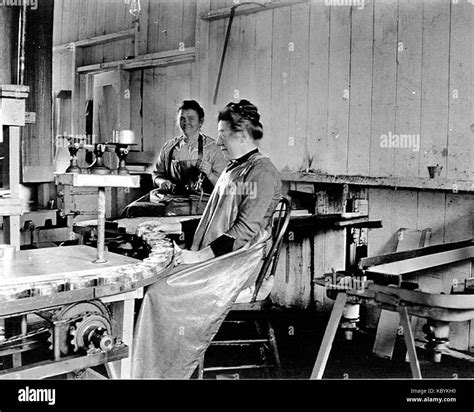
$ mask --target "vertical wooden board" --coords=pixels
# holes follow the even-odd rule
[[[320,171],[324,169],[327,142],[328,138],[327,119],[328,102],[329,64],[329,27],[330,7],[328,7],[322,2],[312,2],[310,6],[310,30],[309,37],[310,41],[309,58],[308,114],[308,128],[307,132],[308,158],[308,167]]]
[[[116,22],[115,24],[116,17],[116,13],[118,13],[118,8],[116,2],[107,2],[106,14],[105,33],[110,34],[115,32]],[[115,57],[115,43],[111,42],[104,45],[103,58],[103,62],[109,62],[114,61]]]
[[[314,234],[313,241],[314,256],[313,263],[313,279],[315,279],[323,277],[325,273],[324,255],[325,245],[325,232],[319,232],[319,231]],[[314,284],[314,295],[313,297],[315,306],[317,310],[326,310],[328,303],[328,299],[326,296],[326,291],[325,287]]]
[[[62,16],[64,7],[63,4],[64,0],[57,0],[55,1],[54,1],[53,24],[53,46],[57,46],[61,44],[62,24]]]
[[[423,4],[423,33],[422,78],[421,130],[419,177],[429,177],[427,166],[439,164],[443,167],[441,176],[446,177],[446,172],[448,120],[448,110],[449,92],[448,88],[449,74],[449,36],[450,14],[450,0],[435,1],[425,0]]]
[[[456,194],[448,193],[446,196],[446,206],[445,229],[445,242],[450,242],[458,240],[468,239],[473,237],[473,221],[474,215],[473,200],[474,198],[472,194]]]
[[[395,190],[393,193],[392,208],[391,231],[394,235],[401,228],[416,229],[417,225],[418,197],[416,191],[410,190]]]
[[[430,192],[420,191],[418,194],[418,208],[417,229],[422,230],[427,228],[431,228],[431,232],[430,245],[440,244],[444,242],[445,222],[445,193],[439,192]]]
[[[291,22],[291,14],[284,8],[274,10],[273,25],[275,29],[273,33],[271,77],[272,81],[271,110],[271,133],[272,145],[268,149],[268,153],[279,170],[289,170],[288,166],[289,160],[286,154],[294,142],[289,139],[288,130],[288,121],[289,109],[288,105],[290,84],[289,77],[290,64],[289,63],[289,49]]]
[[[134,146],[132,150],[143,151],[144,149],[142,128],[143,122],[143,116],[142,109],[143,111],[142,80],[143,70],[135,70],[130,72],[130,128],[134,131],[135,135],[136,143],[138,143],[138,146]]]
[[[369,207],[369,219],[381,219],[382,221],[383,228],[373,229],[369,229],[368,234],[368,256],[374,256],[386,253],[393,252],[393,246],[390,242],[392,238],[392,227],[391,223],[392,215],[393,190],[389,189],[384,189],[370,188],[368,193]]]
[[[177,109],[183,99],[188,99],[191,92],[190,79],[191,73],[190,64],[182,64],[174,66],[168,66],[166,69],[166,79],[167,83],[166,96],[166,135],[169,136],[168,139],[181,133],[177,123]]]
[[[420,121],[421,87],[422,43],[423,2],[415,0],[399,0],[398,25],[397,70],[396,121],[394,133],[399,136],[399,147],[394,149],[394,174],[398,176],[418,176],[420,148]]]
[[[184,32],[183,29],[184,19],[183,12],[184,14],[183,2],[184,0],[174,0],[171,4],[171,11],[168,17],[169,21],[167,22],[169,43],[168,44],[168,50],[174,50],[179,49],[184,41],[183,36]],[[188,6],[185,6],[187,10]]]
[[[197,6],[198,0],[183,0],[183,13],[182,40],[180,41],[184,42],[185,47],[194,47],[196,38],[196,28]]]
[[[371,139],[372,84],[373,48],[373,30],[374,8],[373,0],[365,1],[364,9],[352,9],[351,57],[350,89],[349,104],[348,159],[347,174],[358,174],[367,175],[369,171],[369,158]]]
[[[149,3],[149,11],[147,29],[147,53],[152,53],[157,52],[158,45],[159,29],[160,24],[159,23],[159,14],[160,2],[155,0],[151,0]]]
[[[249,15],[247,16],[243,16],[240,20],[240,29],[238,49],[238,84],[237,88],[239,92],[239,98],[247,99],[258,106],[255,99],[256,95],[255,78],[255,70],[256,52],[255,45],[256,15]]]
[[[166,84],[164,81],[164,74],[157,79],[156,71],[165,69],[161,68],[148,68],[143,70],[143,86],[142,105],[143,109],[142,118],[142,126],[143,148],[144,151],[151,151],[155,150],[155,143],[158,131],[157,129],[158,123],[163,124],[160,121],[164,122],[164,113],[161,111],[157,111],[157,107],[155,107],[155,99],[163,99],[163,95],[157,93],[156,86],[161,84],[166,91]]]
[[[61,26],[61,37],[60,44],[68,43],[72,41],[70,36],[71,20],[71,4],[73,0],[62,0],[62,17],[60,22]],[[75,17],[73,18],[72,24],[74,24]]]
[[[242,18],[246,18],[246,16],[236,17],[235,16],[231,29],[223,67],[217,100],[218,110],[231,101],[237,102],[240,100],[239,87],[239,52],[240,30],[240,22]],[[220,64],[221,55],[218,55],[216,59],[216,65]],[[224,43],[224,37],[216,40],[220,42]],[[228,19],[226,19],[226,32],[228,25]]]
[[[176,23],[173,19],[173,9],[172,4],[168,1],[160,1],[159,5],[158,22],[158,33],[156,52],[166,51],[174,48],[170,46],[170,38],[172,33],[173,27]],[[181,13],[179,17],[181,18]]]
[[[288,135],[294,139],[294,145],[288,147],[287,153],[288,159],[288,167],[292,170],[304,170],[307,166],[307,161],[305,158],[307,144],[306,141],[308,106],[309,60],[309,15],[310,7],[309,3],[296,5],[291,7],[291,35],[289,41],[289,51],[290,63],[289,80],[290,84],[289,91],[289,116]]]
[[[470,1],[451,3],[451,22],[449,80],[450,95],[449,106],[449,125],[448,146],[447,177],[453,179],[468,179],[473,176],[472,165],[474,154],[474,135],[473,128],[474,106],[472,102],[474,91],[473,75],[474,71],[473,44],[473,36],[474,8]]]
[[[218,75],[220,61],[224,44],[225,32],[227,25],[227,19],[221,19],[209,22],[209,53],[208,80],[208,88],[207,92],[209,105],[208,108],[209,112],[217,114],[217,112],[221,107],[221,103],[218,99],[215,105],[213,102],[213,98]],[[215,116],[214,117],[208,116],[207,124],[206,128],[209,130],[217,130],[217,120]]]
[[[117,32],[130,28],[126,23],[127,15],[129,15],[127,5],[121,2],[120,2],[115,5],[116,9],[115,22],[115,26],[114,31]],[[125,44],[130,42],[130,40],[121,40],[113,42],[114,46],[114,60],[116,61],[125,59],[126,56],[125,51]]]
[[[107,4],[106,2],[97,0],[96,25],[95,32],[95,36],[100,36],[106,34],[106,14]],[[94,64],[101,63],[104,61],[104,45],[98,45],[93,47],[94,52],[92,58]]]
[[[330,173],[347,173],[348,126],[349,106],[349,86],[350,60],[351,52],[350,48],[351,42],[351,26],[350,21],[351,7],[331,7],[330,20],[329,61],[329,80],[328,103],[328,137],[326,151],[324,170]]]
[[[370,154],[370,175],[375,176],[388,176],[393,175],[393,165],[394,153],[392,148],[381,146],[381,138],[390,132],[394,133],[395,125],[396,72],[397,34],[397,2],[392,1],[374,2],[374,54],[372,96],[372,120]]]
[[[90,38],[96,36],[96,21],[98,14],[98,0],[87,0],[86,5],[86,18],[84,34],[84,38]],[[95,47],[86,47],[83,51],[84,65],[96,63],[94,61],[96,53],[95,51]]]
[[[210,33],[209,28],[209,22],[205,21],[200,18],[201,14],[210,10],[210,0],[197,1],[196,18],[196,37],[195,41],[196,53],[196,65],[195,63],[196,73],[195,83],[197,86],[197,99],[203,107],[205,111],[206,117],[205,123],[203,127],[206,129],[210,114],[207,110],[210,106],[208,89],[209,91],[209,78],[209,47],[210,41],[209,37]]]
[[[270,72],[272,64],[272,27],[273,15],[271,11],[264,11],[255,15],[255,61],[254,68],[255,72],[253,98],[261,116],[260,120],[264,129],[264,136],[260,144],[263,152],[268,154],[270,148],[273,143],[273,137],[271,131],[271,93],[272,89]]]
[[[75,7],[74,14],[74,18],[78,20],[78,26],[77,31],[78,29],[76,40],[83,40],[87,38],[87,30],[89,21],[88,10],[88,0],[76,0],[74,3]]]

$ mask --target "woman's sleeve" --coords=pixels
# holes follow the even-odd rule
[[[152,173],[152,182],[154,183],[157,178],[163,179],[167,179],[167,177],[165,171],[165,165],[167,160],[167,156],[166,155],[168,152],[166,143],[160,151],[157,162],[155,163],[155,167]]]
[[[213,144],[215,145],[209,146],[213,148],[210,151],[210,157],[211,169],[212,173],[218,177],[220,176],[228,164],[228,162],[223,155],[221,150],[218,145]]]
[[[218,250],[227,247],[231,244],[231,250],[236,250],[252,239],[259,231],[261,227],[265,224],[265,218],[271,214],[276,206],[281,196],[281,181],[277,170],[270,162],[261,162],[254,166],[245,179],[244,192],[239,203],[237,216],[234,222],[227,232],[210,244],[212,248]]]

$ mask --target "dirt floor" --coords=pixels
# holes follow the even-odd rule
[[[412,379],[409,363],[405,361],[406,350],[403,337],[398,337],[392,359],[384,359],[371,354],[375,337],[375,329],[360,329],[354,333],[353,340],[349,341],[345,340],[343,331],[339,330],[337,334],[328,360],[323,379]],[[270,316],[276,335],[281,362],[283,379],[309,379],[316,359],[327,323],[329,314],[305,310],[273,310]],[[434,363],[427,352],[421,348],[417,348],[422,377],[438,379],[474,378],[474,363],[444,355],[440,363]],[[209,350],[206,359],[206,365],[229,365],[234,362],[238,363],[244,360],[257,363],[259,359],[258,353],[250,349],[228,348],[214,348]],[[267,375],[260,370],[247,370],[243,371],[226,371],[219,374],[218,379],[274,379],[274,375]],[[215,379],[215,374],[208,374],[206,378]],[[224,330],[222,339],[226,337]]]

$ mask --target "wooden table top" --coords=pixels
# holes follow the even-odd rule
[[[95,248],[83,245],[75,245],[73,246],[68,246],[26,250],[20,251],[16,253],[16,259],[12,261],[0,261],[0,285],[4,285],[55,280],[87,275],[91,275],[120,268],[126,266],[133,265],[139,262],[139,260],[125,256],[109,252],[105,252],[106,263],[93,263],[97,256],[97,252]]]

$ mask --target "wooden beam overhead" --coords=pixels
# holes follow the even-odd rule
[[[195,47],[191,47],[181,50],[174,50],[144,55],[134,59],[117,61],[78,67],[77,72],[82,74],[109,70],[120,67],[125,70],[131,70],[150,67],[162,67],[177,64],[191,62],[195,60]]]
[[[283,7],[291,6],[299,4],[308,2],[310,0],[299,0],[295,1],[283,1],[276,3],[274,3],[271,1],[264,2],[259,5],[255,4],[258,2],[251,2],[248,7],[242,7],[245,3],[240,3],[241,7],[237,8],[235,12],[235,16],[254,14],[263,11],[275,9]],[[227,7],[223,8],[217,9],[202,13],[199,17],[203,20],[211,21],[226,18],[230,16],[231,7]]]
[[[76,47],[89,47],[108,43],[126,39],[128,38],[133,39],[135,36],[136,29],[129,29],[118,32],[102,35],[89,38],[70,43],[60,45],[53,47],[53,52],[59,52],[67,50]]]

